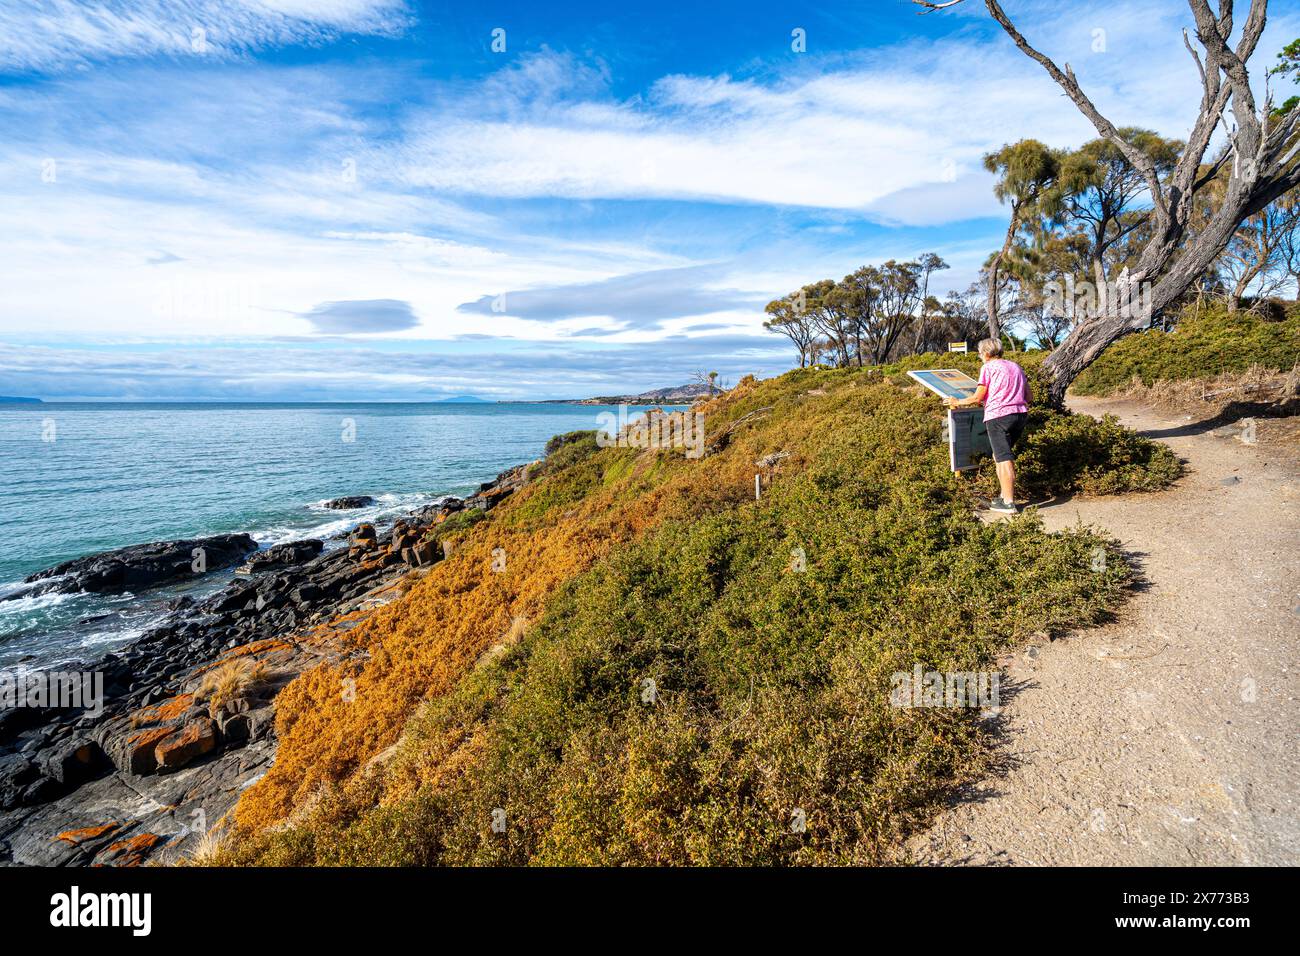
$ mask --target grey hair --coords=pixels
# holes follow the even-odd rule
[[[1001,355],[1003,350],[1001,342],[997,339],[987,338],[979,342],[977,347],[979,355],[996,357]]]

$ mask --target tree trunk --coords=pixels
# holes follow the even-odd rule
[[[1051,382],[1047,396],[1053,404],[1062,407],[1069,386],[1110,344],[1126,334],[1147,327],[1152,316],[1160,314],[1183,294],[1225,249],[1240,222],[1250,213],[1249,206],[1261,201],[1258,196],[1251,196],[1249,186],[1234,181],[1222,205],[1204,231],[1182,249],[1176,261],[1170,263],[1178,249],[1184,231],[1175,223],[1163,234],[1152,237],[1131,276],[1132,282],[1145,284],[1144,276],[1162,275],[1150,290],[1150,315],[1140,312],[1135,315],[1120,308],[1120,303],[1108,296],[1101,300],[1099,314],[1078,323],[1065,340],[1042,364],[1042,372]]]
[[[989,268],[989,284],[987,298],[987,319],[990,338],[995,341],[1000,341],[999,304],[998,288],[1000,264],[1010,249],[1016,231],[1019,209],[1013,205],[1010,223],[1002,248],[995,254]]]

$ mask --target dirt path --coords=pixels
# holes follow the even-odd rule
[[[1300,693],[1300,472],[1293,450],[1245,444],[1232,435],[1122,401],[1074,400],[1073,410],[1093,414],[1116,413],[1125,424],[1166,443],[1188,463],[1188,474],[1171,490],[1153,495],[1070,501],[1040,509],[1051,531],[1082,522],[1110,532],[1134,556],[1146,581],[1112,623],[1029,649],[1004,662],[1004,676],[1020,690],[1004,703],[1009,769],[948,810],[907,848],[917,862],[947,864],[1130,865],[1300,864]]]

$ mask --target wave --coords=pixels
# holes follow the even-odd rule
[[[326,541],[328,547],[331,539],[341,538],[361,523],[387,524],[412,511],[447,500],[453,495],[422,493],[385,493],[373,496],[374,503],[365,507],[343,511],[325,508],[328,499],[308,503],[302,523],[281,523],[249,532],[262,548],[306,538],[316,538]]]
[[[21,588],[29,586],[20,581],[0,585],[0,620],[6,618],[24,616],[54,608],[78,599],[84,599],[87,595],[79,593],[50,592],[12,597],[4,600],[9,594],[13,594]]]
[[[233,573],[233,568],[210,574],[201,582],[173,582],[139,595],[129,592],[110,594],[50,591],[38,594],[21,594],[23,589],[32,587],[20,581],[0,583],[0,668],[23,666],[49,667],[80,660],[88,655],[96,656],[127,644],[165,621],[170,614],[169,601],[184,593],[198,599],[225,586]],[[374,504],[341,512],[325,508],[326,499],[299,505],[294,512],[282,513],[276,521],[247,531],[261,548],[308,538],[324,539],[328,551],[345,545],[344,536],[364,521],[382,527],[415,510],[447,500],[451,494],[411,493],[383,493],[374,496]]]

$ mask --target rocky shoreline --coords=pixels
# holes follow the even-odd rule
[[[0,703],[0,865],[137,865],[146,861],[168,862],[193,853],[245,790],[266,771],[274,757],[274,702],[277,692],[305,669],[344,654],[340,637],[377,608],[400,596],[409,577],[423,574],[446,554],[448,536],[466,528],[527,481],[528,464],[505,471],[466,499],[448,498],[397,519],[390,528],[361,523],[348,535],[349,547],[327,551],[318,539],[289,542],[259,551],[251,536],[238,534],[140,545],[70,561],[28,577],[26,595],[52,590],[110,593],[154,587],[241,564],[226,587],[198,602],[186,596],[174,601],[165,620],[130,644],[96,662],[37,672],[6,688],[9,698]],[[37,691],[75,673],[99,691],[62,708]],[[364,499],[359,496],[329,503],[343,510]]]

